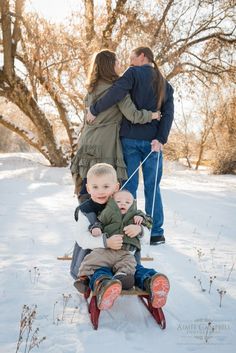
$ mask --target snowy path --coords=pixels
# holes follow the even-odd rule
[[[73,195],[73,187],[68,169],[51,168],[40,164],[40,156],[31,154],[0,154],[0,311],[0,353],[10,353],[15,352],[22,306],[37,304],[37,316],[33,328],[39,327],[38,337],[46,336],[46,340],[40,344],[38,351],[42,353],[86,353],[151,352],[215,352],[217,346],[217,352],[234,352],[236,344],[236,324],[235,315],[236,293],[236,272],[233,266],[236,259],[235,233],[236,225],[236,176],[212,176],[204,172],[197,173],[168,165],[162,184],[166,223],[165,229],[167,244],[150,248],[154,261],[144,263],[149,267],[153,267],[167,274],[171,283],[171,290],[168,302],[164,309],[168,328],[162,332],[136,297],[121,297],[110,311],[101,313],[99,331],[94,331],[91,327],[85,303],[73,287],[73,282],[69,274],[69,263],[55,260],[57,256],[72,248],[78,230],[73,219],[73,212],[77,203]],[[220,309],[219,304],[220,296],[216,289],[226,291]],[[139,206],[143,207],[142,190],[139,191]],[[68,300],[64,314],[62,305]],[[22,343],[20,352],[24,352],[24,341]],[[210,290],[210,276],[214,280]],[[205,291],[201,291],[200,282],[202,286]]]

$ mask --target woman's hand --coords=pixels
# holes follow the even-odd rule
[[[114,235],[110,236],[112,237],[107,238],[106,243],[107,241],[107,247],[114,250],[120,250],[122,246],[123,242],[123,235],[121,234],[116,234]]]
[[[94,121],[96,117],[96,116],[93,115],[90,111],[90,109],[88,109],[86,117],[86,120],[87,122],[92,124]]]
[[[125,227],[123,228],[125,229],[123,229],[126,235],[131,238],[135,237],[139,234],[141,233],[142,229],[140,225],[130,224],[132,225],[129,225]]]
[[[162,116],[160,111],[156,111],[158,112],[153,112],[152,115],[152,120],[156,120],[160,121]]]

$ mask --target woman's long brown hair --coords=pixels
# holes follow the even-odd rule
[[[137,57],[143,53],[147,58],[151,64],[152,63],[154,66],[155,74],[153,82],[154,89],[156,90],[157,94],[157,109],[160,109],[163,102],[165,98],[165,93],[166,81],[162,74],[161,73],[154,59],[154,56],[152,50],[148,47],[139,47],[133,50],[133,51]]]
[[[89,71],[87,85],[88,92],[92,92],[96,86],[99,79],[101,79],[109,83],[113,83],[119,77],[115,71],[116,54],[113,52],[109,50],[104,49],[95,55]]]

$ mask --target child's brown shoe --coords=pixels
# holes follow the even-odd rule
[[[74,287],[81,293],[83,294],[86,293],[89,288],[89,278],[86,276],[80,276],[74,283]]]

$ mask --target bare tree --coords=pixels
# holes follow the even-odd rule
[[[203,117],[203,121],[201,125],[200,136],[199,142],[198,145],[198,154],[196,163],[195,168],[197,171],[202,161],[204,150],[207,145],[208,140],[213,130],[213,128],[217,118],[217,115],[214,110],[213,112],[209,103],[211,100],[212,96],[212,92],[209,90],[204,89],[204,97],[202,101],[202,105],[200,109],[200,113]]]
[[[5,0],[2,0],[0,4],[1,6],[1,17],[2,35],[4,59],[4,64],[3,69],[0,70],[0,95],[6,98],[18,106],[32,122],[37,128],[38,134],[36,143],[33,141],[29,134],[25,131],[20,130],[9,121],[5,121],[3,116],[1,120],[5,126],[21,135],[26,140],[35,147],[49,159],[52,165],[62,166],[66,166],[66,160],[62,152],[61,148],[57,146],[52,128],[42,109],[41,110],[24,81],[23,79],[16,74],[15,67],[16,51],[21,35],[20,25],[21,21],[24,2],[23,0],[15,0],[14,19],[13,28],[12,25],[12,15],[10,9],[9,1]]]
[[[236,173],[236,109],[236,105],[235,86],[230,87],[228,84],[227,89],[227,94],[225,94],[225,90],[219,89],[218,94],[218,104],[212,112],[216,117],[216,121],[213,130],[212,128],[213,143],[215,143],[214,150],[213,148],[214,158],[212,164],[214,173],[219,174]]]
[[[233,50],[233,46],[236,41],[235,30],[234,12],[235,10],[233,1],[223,1],[219,0],[215,1],[197,0],[190,2],[185,2],[169,0],[166,5],[166,1],[162,1],[162,10],[157,21],[157,28],[151,39],[151,46],[155,48],[157,53],[156,59],[160,66],[167,65],[168,69],[167,76],[170,79],[180,74],[194,76],[204,82],[213,75],[221,78],[224,72],[232,73],[235,69],[232,60]]]
[[[182,158],[186,159],[187,165],[190,168],[192,168],[191,158],[193,153],[193,145],[192,147],[193,139],[193,135],[191,131],[191,118],[190,114],[186,113],[183,106],[183,101],[181,96],[180,95],[180,100],[182,111],[182,119],[180,123],[175,122],[175,127],[177,131],[175,134],[175,139],[174,137],[175,143],[175,148],[178,152],[178,159]]]

